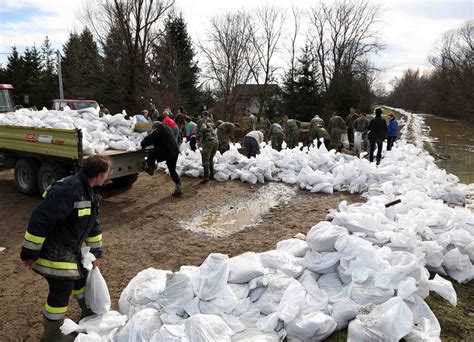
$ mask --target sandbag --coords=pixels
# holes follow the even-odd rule
[[[329,316],[321,312],[313,312],[296,317],[294,320],[285,326],[287,333],[287,338],[289,342],[294,341],[303,342],[320,341],[325,339],[333,333],[336,327],[336,322]]]
[[[231,341],[231,337],[234,333],[221,317],[214,315],[198,314],[187,319],[184,324],[187,337],[191,342],[198,342],[223,341],[221,342]]]
[[[229,283],[247,283],[252,279],[256,277],[260,276],[264,274],[264,268],[261,261],[259,257],[256,253],[252,252],[247,252],[242,254],[235,257],[229,259]]]
[[[308,245],[311,250],[319,252],[331,252],[335,250],[334,247],[336,241],[339,236],[343,234],[349,234],[346,228],[334,225],[331,223],[326,221],[322,221],[316,225],[311,228],[307,235],[306,241]]]
[[[193,282],[194,293],[202,300],[210,300],[218,297],[225,289],[229,275],[230,268],[228,255],[216,253],[210,254],[199,268],[199,271]]]
[[[87,277],[86,283],[85,296],[86,305],[95,313],[99,314],[109,312],[111,304],[110,296],[107,285],[98,267],[94,267],[89,273]]]
[[[305,241],[298,239],[293,239],[290,239],[279,241],[276,246],[277,250],[291,255],[295,257],[304,257],[305,254],[308,249],[308,245]]]
[[[152,337],[160,328],[162,324],[160,317],[160,313],[155,309],[147,308],[136,313],[119,332],[115,335],[114,340],[116,342],[148,342]]]

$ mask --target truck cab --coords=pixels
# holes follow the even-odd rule
[[[97,101],[93,100],[88,100],[81,98],[77,99],[54,99],[50,102],[52,102],[51,109],[54,110],[61,110],[65,107],[67,106],[71,109],[74,110],[78,110],[92,107],[96,109],[99,107]]]
[[[13,86],[9,84],[0,84],[0,113],[12,112],[15,110],[12,96]]]

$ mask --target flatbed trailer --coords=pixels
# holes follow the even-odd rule
[[[32,195],[43,193],[48,186],[57,180],[74,173],[80,169],[83,163],[89,156],[83,154],[82,145],[82,133],[80,129],[68,130],[20,126],[0,125],[0,167],[4,169],[14,169],[15,182],[18,189],[21,193]],[[138,174],[142,169],[145,155],[145,151],[130,151],[107,150],[103,154],[109,156],[112,160],[112,168],[108,179],[115,183],[130,185],[136,181]]]

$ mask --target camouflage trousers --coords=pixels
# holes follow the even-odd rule
[[[281,151],[282,147],[282,144],[284,140],[284,135],[281,133],[275,133],[271,135],[271,144],[272,148],[278,151]]]
[[[201,154],[202,158],[202,163],[204,170],[204,178],[209,178],[210,176],[213,177],[214,173],[214,168],[213,159],[217,151],[218,147],[218,141],[217,139],[215,140],[209,140],[203,143]]]
[[[299,132],[290,132],[288,135],[288,140],[287,142],[288,148],[293,148],[297,146],[299,137]]]
[[[218,135],[218,149],[221,154],[222,154],[230,149],[229,138],[227,135]]]

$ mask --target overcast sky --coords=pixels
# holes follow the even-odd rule
[[[467,20],[474,20],[474,0],[418,0],[380,1],[372,0],[382,6],[381,27],[381,36],[386,48],[383,52],[370,58],[376,66],[387,71],[379,79],[386,84],[408,67],[426,69],[431,68],[426,57],[432,52],[436,42],[448,30],[456,28]],[[0,63],[5,64],[7,55],[14,44],[21,53],[26,46],[40,46],[47,35],[56,49],[61,49],[70,32],[82,30],[83,26],[78,18],[84,2],[93,0],[0,0]],[[273,4],[289,12],[293,4],[301,8],[309,8],[318,2],[306,0],[234,0],[230,1],[216,0],[176,0],[176,6],[182,13],[188,24],[188,30],[194,40],[203,39],[209,19],[227,11],[243,8],[250,11],[264,4]],[[303,34],[306,28],[302,28]]]

